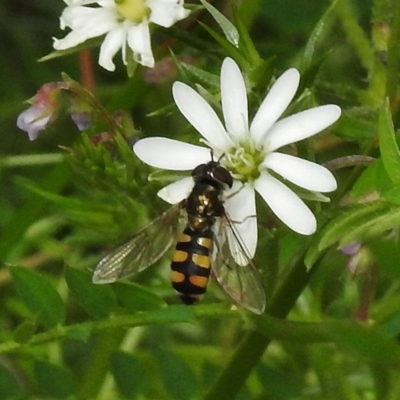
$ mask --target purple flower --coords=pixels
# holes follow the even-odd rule
[[[36,140],[41,130],[45,130],[53,114],[46,109],[46,107],[40,104],[35,104],[30,107],[24,111],[18,116],[17,123],[18,128],[27,132],[30,140]]]

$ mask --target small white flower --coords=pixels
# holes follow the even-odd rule
[[[153,167],[172,170],[189,170],[211,159],[210,148],[216,160],[221,157],[221,164],[230,171],[235,181],[233,188],[226,196],[225,207],[233,221],[239,221],[235,225],[252,257],[255,253],[257,242],[257,229],[255,197],[255,190],[259,193],[275,215],[291,229],[303,235],[310,235],[316,231],[316,218],[300,197],[284,184],[277,176],[307,190],[318,192],[331,192],[337,188],[336,180],[329,170],[317,164],[277,151],[280,147],[311,137],[332,124],[340,117],[341,109],[335,105],[327,105],[313,108],[284,118],[278,121],[296,93],[300,78],[299,72],[293,68],[286,71],[273,85],[250,124],[248,118],[247,94],[244,80],[237,64],[231,58],[225,58],[221,71],[221,98],[225,127],[210,106],[195,90],[180,82],[175,82],[173,89],[173,96],[180,111],[202,136],[202,140],[209,148],[198,146],[160,137],[143,139],[134,145],[134,151],[141,160]],[[193,179],[185,178],[165,187],[157,194],[166,201],[174,204],[185,198],[193,186]]]
[[[54,39],[53,47],[57,50],[64,50],[75,47],[89,39],[104,35],[105,37],[100,49],[99,64],[104,68],[110,71],[115,71],[115,66],[112,60],[117,52],[122,48],[123,61],[127,65],[126,44],[132,50],[135,61],[145,66],[154,67],[154,60],[151,47],[149,25],[153,23],[168,28],[178,21],[185,18],[189,15],[189,11],[183,8],[184,0],[101,0],[97,1],[89,0],[64,0],[67,5],[60,18],[60,25],[62,29],[71,28],[71,32],[63,39]],[[85,7],[96,3],[99,7]]]

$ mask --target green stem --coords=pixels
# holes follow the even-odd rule
[[[17,155],[4,157],[0,159],[0,167],[4,167],[8,168],[15,167],[23,167],[39,165],[53,164],[62,162],[64,159],[64,155],[59,153],[51,153],[49,154],[39,154],[21,155]]]
[[[251,372],[257,365],[272,339],[266,336],[259,331],[251,331],[245,337],[225,369],[206,395],[204,400],[231,400],[235,398],[244,384]],[[318,261],[308,273],[303,261],[304,254],[302,254],[271,302],[267,309],[267,313],[278,318],[284,318],[289,312],[294,305],[298,297],[308,283],[319,262]]]
[[[226,305],[220,304],[215,305],[200,305],[190,308],[184,305],[179,305],[169,306],[155,311],[143,312],[132,315],[125,315],[115,316],[109,319],[101,321],[92,321],[79,324],[60,327],[35,335],[27,343],[19,343],[14,341],[6,342],[0,344],[0,354],[10,353],[23,350],[34,345],[39,345],[44,344],[62,339],[66,337],[78,337],[87,336],[93,333],[119,329],[130,328],[149,325],[164,325],[181,322],[192,323],[199,319],[208,318],[215,318],[219,319],[229,317],[240,318],[244,317],[240,312],[228,309]]]

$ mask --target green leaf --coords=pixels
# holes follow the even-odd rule
[[[111,355],[111,371],[119,390],[124,397],[124,398],[129,399],[139,398],[145,392],[148,380],[148,376],[147,369],[133,356],[122,351],[118,350]]]
[[[95,285],[92,281],[91,275],[73,268],[66,268],[66,281],[74,299],[82,306],[89,315],[95,318],[99,318],[99,319],[108,317],[117,307],[117,303],[112,288],[108,285]]]
[[[180,62],[180,64],[181,68],[185,70],[195,77],[197,82],[205,84],[210,87],[218,88],[219,90],[220,84],[220,77],[213,74],[196,67],[190,64],[184,63],[185,62]]]
[[[22,399],[23,397],[19,386],[15,378],[11,372],[4,367],[0,365],[0,399]]]
[[[18,212],[13,215],[11,219],[2,222],[2,229],[0,233],[0,262],[7,260],[8,255],[22,239],[30,225],[35,222],[42,215],[47,215],[49,206],[48,202],[44,201],[36,195],[31,195],[26,198],[24,203],[18,207]],[[42,174],[40,181],[40,186],[45,190],[50,190],[53,192],[59,192],[65,188],[70,179],[70,172],[63,163],[54,167],[52,167],[48,173]]]
[[[249,62],[243,54],[237,48],[216,32],[212,29],[207,26],[200,21],[199,23],[214,39],[222,48],[227,56],[229,56],[236,60],[240,67],[244,70],[248,70],[250,66]]]
[[[112,213],[115,209],[109,205],[98,203],[94,204],[93,201],[81,200],[80,199],[63,196],[43,190],[37,187],[32,183],[20,180],[23,185],[32,192],[51,202],[61,208],[66,212],[68,212],[71,218],[78,219],[87,222],[91,221],[97,225],[109,225],[113,224]]]
[[[362,221],[360,225],[347,233],[343,237],[340,241],[341,245],[347,244],[352,242],[355,240],[361,240],[361,241],[377,237],[390,230],[390,229],[397,228],[400,224],[400,208],[394,208],[396,209],[382,211],[382,213],[375,215],[371,215],[370,220]]]
[[[368,248],[373,252],[374,258],[379,269],[384,271],[390,276],[396,279],[400,279],[400,269],[398,263],[400,259],[400,247],[397,240],[383,239],[377,239],[368,243]]]
[[[230,43],[236,47],[240,46],[239,45],[239,33],[236,27],[222,14],[214,7],[205,0],[200,0],[200,1],[218,24],[222,30],[226,38]]]
[[[240,39],[239,44],[239,49],[243,55],[247,58],[252,69],[258,68],[263,61],[259,55],[247,28],[242,18],[242,16],[238,8],[234,7],[234,17],[236,25],[239,31],[239,35]]]
[[[38,60],[38,62],[42,62],[51,60],[60,57],[78,52],[82,50],[94,47],[96,47],[101,44],[101,43],[103,39],[102,37],[95,37],[97,38],[90,39],[72,48],[71,48],[64,50],[58,50],[54,51],[47,55],[42,57]]]
[[[339,345],[350,350],[362,357],[370,361],[385,364],[389,364],[400,365],[400,349],[394,340],[384,335],[380,332],[372,328],[367,329],[360,325],[352,323],[345,323],[341,322],[337,323],[329,324],[328,335]]]
[[[285,400],[296,399],[297,395],[301,392],[301,388],[294,378],[287,374],[287,371],[278,369],[276,366],[272,367],[263,363],[259,366],[258,370],[259,377],[265,393],[269,393],[270,399]]]
[[[30,320],[26,320],[15,329],[13,333],[14,340],[18,343],[25,343],[29,341],[29,340],[34,334],[36,332],[37,326],[34,322]]]
[[[183,360],[173,353],[158,347],[154,351],[156,357],[157,357],[161,375],[164,385],[174,400],[184,400],[196,398],[199,392],[199,384],[193,372]]]
[[[355,140],[360,141],[372,139],[376,132],[376,121],[375,123],[376,116],[374,111],[365,107],[349,108],[342,114],[340,119],[337,124],[334,125],[334,133],[340,137],[349,140]]]
[[[317,323],[309,322],[300,322],[286,321],[275,318],[268,315],[264,315],[256,321],[261,332],[269,338],[276,340],[286,341],[296,343],[314,343],[333,342],[340,346],[350,350],[355,353],[364,358],[374,362],[400,365],[400,348],[395,341],[377,328],[351,321],[326,320]]]
[[[400,188],[399,186],[395,186],[381,192],[382,197],[389,202],[398,205],[400,205]]]
[[[324,229],[316,236],[305,257],[305,263],[308,269],[310,268],[318,258],[319,254],[330,246],[339,241],[341,246],[347,244],[352,240],[348,237],[354,233],[361,226],[369,222],[377,216],[384,215],[388,209],[387,203],[381,202],[374,202],[374,203],[363,205],[354,209],[342,213],[330,221]]]
[[[113,289],[114,289],[119,302],[128,310],[132,312],[157,310],[161,308],[167,304],[159,297],[151,291],[142,286],[135,284],[131,282],[117,282],[113,284]]]
[[[381,192],[386,192],[388,188],[392,188],[393,185],[389,177],[383,164],[382,159],[377,159],[369,166],[365,170],[360,176],[356,182],[353,186],[351,194],[356,198],[367,195],[376,191]]]
[[[69,370],[66,369],[48,362],[37,360],[34,364],[34,373],[36,381],[43,390],[50,395],[58,399],[61,398],[66,398],[70,396],[76,395],[78,388],[77,382],[72,375]]]
[[[380,147],[383,163],[388,174],[393,183],[397,186],[400,186],[400,152],[398,147],[388,100],[386,100],[385,104],[380,111],[378,127],[378,131]]]
[[[334,0],[322,16],[313,30],[309,38],[305,47],[301,63],[301,70],[306,70],[311,66],[317,44],[321,36],[324,31],[325,26],[339,1],[338,0]]]
[[[28,269],[19,267],[11,267],[10,270],[17,292],[30,311],[37,316],[40,322],[44,324],[47,328],[51,328],[64,321],[65,315],[65,306],[59,294],[49,281],[48,279],[38,273]]]

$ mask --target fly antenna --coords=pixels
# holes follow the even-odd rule
[[[218,159],[217,162],[220,163],[221,161],[226,155],[224,152]]]

